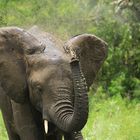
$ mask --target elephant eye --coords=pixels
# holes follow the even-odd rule
[[[36,89],[37,87],[38,92],[42,92],[42,90],[41,86],[37,86]]]
[[[38,93],[42,94],[42,90],[41,86],[37,85],[39,86],[36,86],[36,88],[38,92]]]
[[[38,94],[42,94],[42,90],[43,92],[41,85],[37,84],[39,83],[34,83],[33,88],[34,92]]]

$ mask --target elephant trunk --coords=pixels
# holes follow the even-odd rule
[[[73,77],[74,89],[75,94],[74,101],[74,105],[71,104],[73,103],[66,98],[64,99],[66,100],[61,100],[57,102],[54,108],[55,108],[55,112],[52,108],[53,112],[51,116],[52,120],[58,127],[59,128],[65,132],[75,132],[79,131],[83,128],[87,121],[88,115],[88,100],[87,89],[85,79],[82,73],[79,65],[79,61],[75,59],[70,63],[70,64]],[[66,90],[65,91],[66,93]]]

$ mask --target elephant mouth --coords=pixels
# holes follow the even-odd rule
[[[45,132],[47,135],[48,131],[48,121],[46,120],[44,120],[44,126]]]

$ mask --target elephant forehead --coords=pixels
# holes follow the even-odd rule
[[[52,67],[61,68],[59,67],[63,68],[61,67],[65,68],[69,67],[69,63],[67,62],[69,62],[68,58],[55,55],[57,56],[54,55],[54,58],[52,54],[52,57],[50,57],[51,55],[50,53],[50,56],[49,56],[45,53],[41,54],[39,54],[28,56],[27,57],[27,63],[29,67],[29,71],[30,70],[34,69],[35,70],[45,69],[47,66],[47,70],[48,69]]]
[[[58,60],[62,58],[63,57],[63,53],[57,48],[52,45],[49,45],[45,48],[44,53],[48,59],[54,60]]]
[[[42,82],[40,83],[47,81],[45,80],[49,81],[51,79],[58,80],[62,80],[67,77],[69,79],[71,79],[71,71],[69,65],[68,65],[64,63],[56,64],[52,64],[52,63],[50,64],[45,67],[38,67],[38,69],[35,69],[31,70],[30,74],[29,78],[30,76],[30,78],[33,82],[38,81],[39,83]]]

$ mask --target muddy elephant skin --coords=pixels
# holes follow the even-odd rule
[[[0,106],[7,131],[8,132],[9,140],[62,140],[62,136],[66,140],[82,140],[84,139],[80,131],[83,128],[87,121],[88,115],[88,91],[97,73],[105,60],[107,52],[107,44],[99,38],[90,34],[82,34],[74,37],[64,43],[50,34],[39,30],[36,26],[26,31],[17,27],[6,27],[4,28],[0,28]]]

